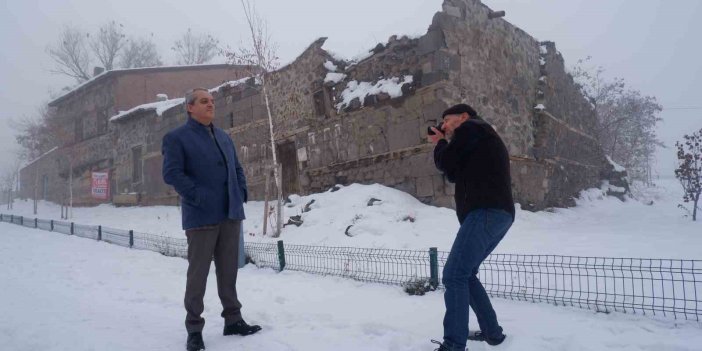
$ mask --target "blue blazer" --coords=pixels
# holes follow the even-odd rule
[[[181,197],[183,230],[217,224],[226,219],[241,220],[245,219],[243,203],[247,201],[247,188],[244,172],[238,160],[233,142],[225,132],[215,126],[214,131],[217,145],[205,126],[188,116],[187,122],[164,136],[162,145],[163,163],[162,173],[165,183],[172,185]],[[221,147],[221,154],[217,144]]]

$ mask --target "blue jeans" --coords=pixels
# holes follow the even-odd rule
[[[495,248],[505,235],[513,223],[513,218],[508,212],[497,209],[477,209],[468,213],[458,232],[443,271],[442,281],[446,289],[444,296],[446,311],[443,323],[444,327],[444,345],[451,350],[465,350],[467,340],[469,333],[468,325],[469,319],[469,305],[476,315],[481,332],[487,337],[497,337],[501,335],[503,329],[498,324],[496,315],[486,291],[477,276],[479,266]]]

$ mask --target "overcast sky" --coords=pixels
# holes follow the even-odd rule
[[[608,75],[621,77],[644,94],[656,96],[664,108],[659,133],[662,140],[671,146],[685,133],[702,128],[702,20],[702,0],[653,1],[647,0],[483,0],[494,10],[505,10],[507,20],[540,40],[555,41],[568,66],[589,55],[593,57],[593,63],[605,67]],[[247,38],[239,1],[229,0],[198,2],[183,0],[122,0],[106,1],[84,0],[13,0],[0,4],[0,80],[0,169],[6,169],[12,162],[16,148],[12,131],[7,124],[8,119],[34,114],[39,105],[48,102],[51,93],[73,83],[70,79],[50,74],[51,62],[45,52],[46,47],[57,39],[57,34],[64,24],[72,24],[91,32],[107,21],[114,20],[123,24],[128,35],[154,35],[166,64],[175,63],[170,44],[189,27],[196,31],[207,31],[220,39],[221,43],[236,46]],[[317,37],[329,37],[325,48],[351,58],[396,34],[420,34],[425,32],[434,13],[440,9],[442,0],[363,0],[345,1],[323,0],[255,0],[259,14],[268,20],[272,37],[279,44],[279,55],[283,63],[291,61]],[[659,172],[669,177],[674,167],[674,151],[670,148],[659,153]]]

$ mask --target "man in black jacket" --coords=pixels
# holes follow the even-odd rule
[[[455,194],[456,210],[460,227],[444,268],[442,281],[446,289],[444,297],[446,308],[444,320],[444,340],[438,351],[464,350],[469,336],[468,322],[469,306],[474,310],[481,331],[476,333],[469,339],[484,341],[491,345],[500,344],[505,338],[487,294],[477,275],[480,264],[496,247],[513,223],[515,212],[511,189],[509,154],[502,140],[493,128],[478,116],[474,109],[465,104],[458,104],[444,111],[442,130],[432,128],[435,134],[427,137],[435,144],[434,157],[437,168],[442,171],[449,181],[455,183]]]

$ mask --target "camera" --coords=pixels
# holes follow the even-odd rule
[[[435,128],[442,132],[444,132],[443,129],[443,122],[440,122]],[[429,127],[427,127],[428,133],[428,135],[435,135],[436,133],[432,130],[431,126]]]

